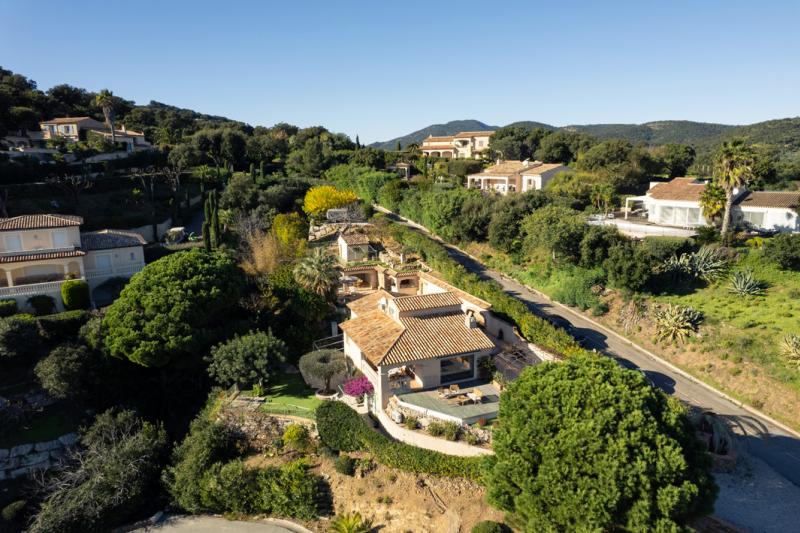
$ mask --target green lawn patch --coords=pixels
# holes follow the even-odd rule
[[[277,414],[284,414],[314,419],[314,410],[323,402],[315,397],[315,391],[306,385],[300,373],[295,374],[284,374],[278,377],[276,382],[267,387],[266,401],[262,406],[263,411]]]

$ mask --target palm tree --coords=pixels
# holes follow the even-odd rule
[[[731,211],[734,198],[734,190],[746,185],[753,175],[754,154],[751,147],[746,145],[744,139],[734,139],[730,141],[725,141],[717,153],[715,160],[715,181],[725,192],[726,197],[721,232],[722,237],[726,236],[729,230]]]
[[[296,281],[305,288],[323,297],[330,298],[332,295],[338,282],[340,272],[340,268],[335,257],[327,252],[324,248],[319,247],[314,249],[299,262],[294,270],[294,276]]]
[[[721,187],[712,181],[706,185],[700,197],[699,203],[702,210],[703,216],[709,224],[722,212],[725,206],[726,198],[726,193]]]
[[[112,144],[116,142],[115,134],[114,115],[114,100],[113,93],[106,89],[104,89],[95,96],[95,105],[101,108],[104,115],[106,124],[111,129],[111,138]]]

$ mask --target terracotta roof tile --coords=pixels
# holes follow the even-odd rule
[[[57,259],[85,256],[85,252],[81,250],[66,250],[64,251],[43,251],[39,252],[35,251],[8,253],[0,255],[0,264],[28,261],[35,261]]]
[[[556,169],[561,168],[568,170],[565,166],[557,163],[547,164],[538,161],[528,162],[526,166],[525,161],[501,161],[500,163],[490,166],[481,173],[471,175],[480,177],[484,175],[495,176],[530,175],[536,175]]]
[[[0,218],[0,231],[6,231],[53,228],[79,226],[84,222],[80,216],[53,214],[37,214],[35,215],[24,215],[7,218]]]
[[[145,239],[138,233],[120,230],[113,230],[105,229],[100,231],[81,233],[81,239],[82,247],[86,250],[94,250],[109,249],[127,247],[142,246],[146,244]]]
[[[488,302],[472,295],[446,282],[434,272],[429,273],[425,272],[420,272],[419,277],[445,290],[453,293],[463,300],[485,310],[491,309],[491,304]]]
[[[399,297],[394,299],[395,303],[400,311],[413,311],[452,307],[460,307],[461,301],[456,295],[451,292],[443,292],[441,293],[432,293],[428,294]]]
[[[489,136],[494,135],[494,131],[463,131],[465,132],[460,132],[453,136],[453,138],[478,137]]]
[[[749,191],[734,202],[741,207],[785,208],[790,209],[797,208],[800,204],[800,191],[785,192],[769,191],[756,191],[758,192]]]
[[[60,117],[42,121],[41,124],[73,124],[82,122],[87,121],[97,121],[91,117],[85,116],[80,117]]]
[[[663,200],[690,201],[699,201],[701,195],[705,188],[706,184],[693,178],[679,177],[665,183],[660,183],[652,187],[647,191],[647,195],[654,199]]]
[[[341,238],[349,245],[362,245],[369,244],[369,240],[368,236],[362,233],[350,233],[341,235]]]
[[[346,304],[347,307],[360,316],[370,311],[378,309],[378,304],[383,297],[390,301],[393,298],[391,294],[384,290],[380,289],[372,293],[361,297]]]
[[[395,321],[379,309],[367,312],[355,318],[344,322],[339,326],[359,348],[363,356],[375,367],[379,366],[384,356],[402,334],[405,329],[403,325]]]

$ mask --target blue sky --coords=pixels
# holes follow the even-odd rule
[[[320,1],[134,2],[0,1],[0,65],[33,78],[43,90],[62,82],[97,90],[105,88],[141,104],[154,100],[265,126],[284,121],[303,126],[320,124],[368,142],[391,138],[434,123],[471,117],[497,126],[519,120],[534,120],[557,125],[682,119],[739,124],[800,115],[800,1],[743,2],[736,0],[655,1],[455,2]]]

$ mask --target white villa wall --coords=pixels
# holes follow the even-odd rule
[[[694,223],[676,223],[674,215],[671,221],[661,223],[661,208],[685,208],[700,209],[699,202],[693,201],[661,200],[651,198],[647,198],[644,202],[645,207],[648,213],[648,222],[655,224],[660,224],[687,227],[695,227],[708,225],[702,214],[702,209],[700,212],[698,222]]]
[[[787,232],[800,231],[800,220],[797,213],[793,210],[788,208],[744,207],[738,206],[734,206],[734,218],[737,214],[750,213],[763,213],[764,217],[763,223],[760,227],[763,229],[775,230],[783,232]]]
[[[22,251],[51,249],[55,248],[80,247],[80,232],[77,226],[72,227],[13,231],[8,231],[0,232],[0,252],[17,251],[10,249],[9,244],[18,237],[20,241]],[[56,247],[55,236],[58,233],[65,235],[64,243]]]
[[[84,264],[87,280],[92,290],[107,280],[114,277],[122,277],[129,278],[143,269],[145,265],[143,247],[139,246],[103,250],[96,250],[88,252],[84,258]],[[98,268],[97,260],[98,256],[106,256],[111,258],[111,268]]]

